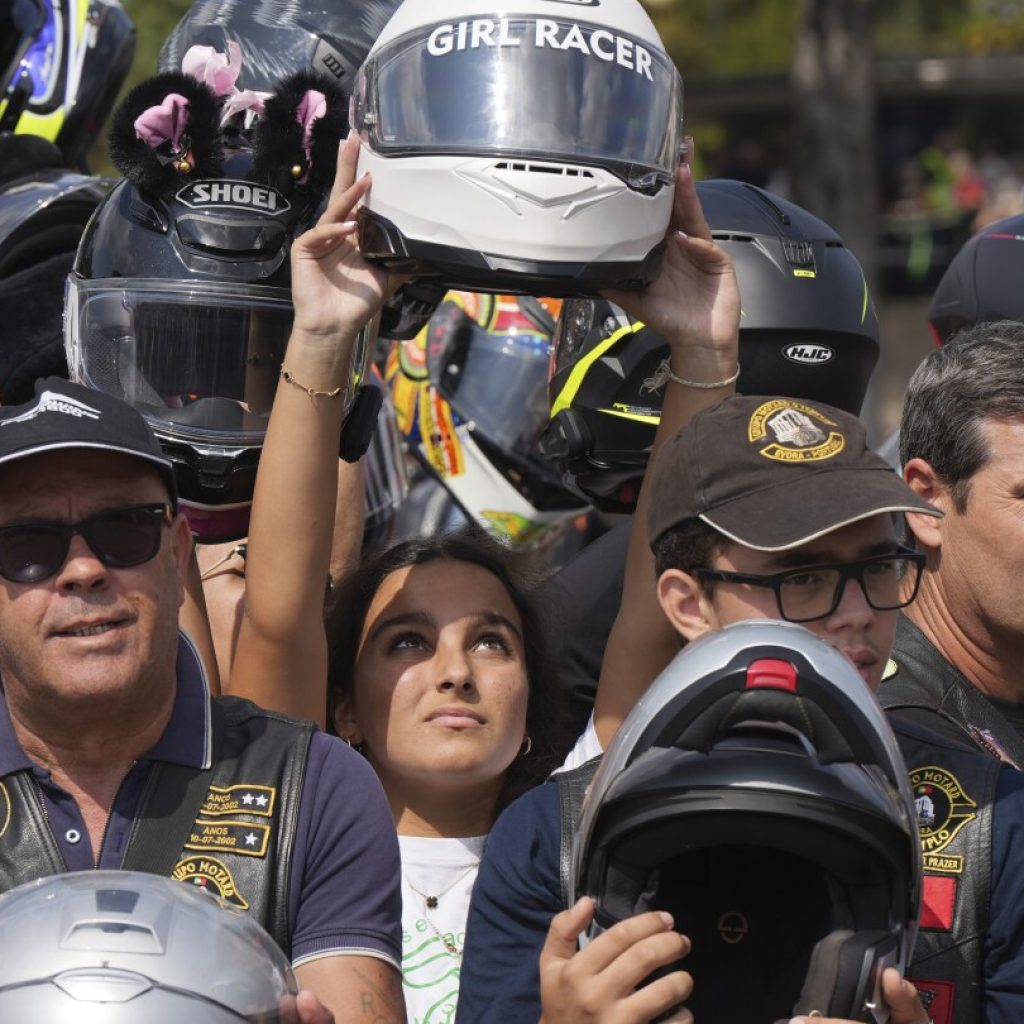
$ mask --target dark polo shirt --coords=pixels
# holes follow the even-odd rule
[[[297,964],[324,956],[351,954],[378,956],[398,968],[401,962],[400,895],[400,858],[393,820],[378,779],[363,758],[338,739],[317,732],[312,738],[300,806],[289,898],[289,917],[293,924],[293,962]],[[209,767],[211,754],[210,694],[204,671],[192,644],[182,635],[179,644],[175,701],[167,728],[152,749],[132,766],[116,794],[97,863],[93,856],[84,820],[75,800],[54,782],[49,771],[33,763],[18,743],[5,701],[0,701],[0,779],[28,768],[40,785],[51,827],[69,871],[119,868],[145,782],[153,764],[161,761],[199,768]]]

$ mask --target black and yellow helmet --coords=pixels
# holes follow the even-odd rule
[[[135,27],[118,0],[0,0],[0,130],[38,136],[56,144],[68,167],[80,167],[86,151],[96,137],[130,69],[135,43]]]
[[[778,394],[822,401],[859,413],[879,352],[879,328],[874,306],[860,264],[833,229],[801,207],[757,187],[722,178],[698,183],[697,190],[715,240],[727,251],[735,264],[741,297],[739,392],[749,394]],[[663,387],[656,383],[656,371],[669,352],[664,339],[605,300],[573,299],[564,303],[556,334],[549,389],[552,416],[540,443],[546,455],[560,464],[567,481],[598,507],[610,511],[632,510],[660,416]]]

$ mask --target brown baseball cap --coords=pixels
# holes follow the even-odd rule
[[[917,512],[939,516],[942,512],[917,496],[881,457],[866,447],[864,426],[856,416],[823,403],[779,397],[735,395],[698,414],[658,452],[653,470],[648,518],[649,536],[652,543],[667,530],[689,519],[697,517],[742,546],[765,551],[786,551],[844,526],[880,513]]]

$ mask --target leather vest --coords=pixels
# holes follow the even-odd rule
[[[1024,740],[1010,721],[941,654],[909,619],[901,615],[892,656],[886,669],[879,695],[883,708],[905,712],[904,717],[915,720],[930,730],[972,749],[977,749],[1018,769],[1024,768]]]
[[[915,983],[932,1024],[981,1024],[984,987],[984,943],[989,919],[992,869],[992,812],[998,780],[1003,767],[999,761],[962,747],[958,740],[948,740],[891,711],[888,716],[907,764],[916,805],[924,869],[922,906],[918,936],[906,976]]]
[[[294,841],[310,740],[315,726],[266,711],[240,698],[221,697],[211,700],[212,740],[211,768],[206,770],[156,762],[150,767],[120,867],[163,874],[205,888],[252,915],[290,955],[291,937],[288,903]],[[7,776],[0,784],[0,891],[67,869],[50,826],[41,790],[30,770]]]

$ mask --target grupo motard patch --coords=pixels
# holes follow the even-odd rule
[[[758,451],[763,457],[782,462],[824,461],[837,455],[845,448],[846,439],[836,424],[817,409],[791,399],[776,399],[763,404],[754,411],[748,423],[748,440],[753,443],[769,442]]]
[[[442,57],[455,52],[485,48],[520,48],[525,46],[564,51],[575,50],[586,56],[630,70],[652,82],[652,55],[643,45],[628,37],[604,29],[541,18],[534,20],[507,18],[476,18],[436,26],[428,36],[427,49],[431,57]]]
[[[219,897],[226,902],[243,910],[249,909],[249,903],[239,893],[231,872],[219,859],[212,857],[191,856],[180,861],[172,871],[171,878],[194,886]]]
[[[926,871],[961,875],[964,865],[964,856],[944,852],[962,828],[976,817],[977,804],[964,790],[955,775],[941,767],[929,766],[910,771],[910,780],[915,800],[924,867]]]

